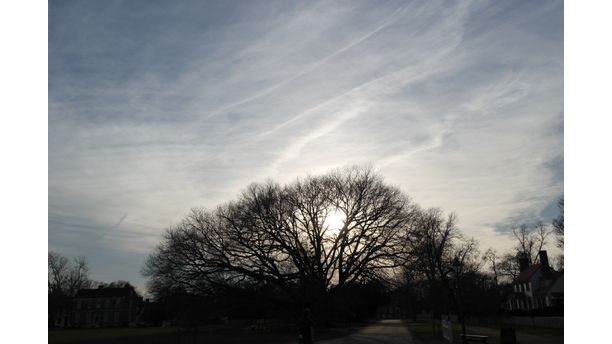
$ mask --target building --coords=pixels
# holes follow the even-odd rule
[[[114,288],[108,288],[100,287],[96,289],[86,289],[80,290],[72,300],[72,326],[79,327],[94,327],[127,326],[136,323],[143,310],[144,304],[142,299],[136,292],[132,286],[127,283],[124,287]]]
[[[507,309],[513,311],[527,311],[553,309],[563,309],[563,279],[564,273],[555,271],[550,267],[546,251],[539,251],[540,263],[529,267],[526,258],[519,259],[519,263],[521,271],[518,277],[513,281],[512,285],[513,291],[510,295],[507,302]]]

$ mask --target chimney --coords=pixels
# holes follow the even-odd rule
[[[544,250],[540,251],[539,252],[539,256],[543,274],[547,274],[551,272],[551,267],[550,269],[549,261],[547,256],[547,252]]]
[[[521,272],[529,268],[529,262],[527,257],[523,254],[522,254],[518,256],[519,265],[520,269]]]

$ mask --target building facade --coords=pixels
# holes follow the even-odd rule
[[[521,271],[518,277],[513,281],[512,285],[513,291],[508,298],[506,308],[511,311],[527,311],[563,308],[563,281],[564,273],[555,271],[550,267],[546,251],[539,251],[540,263],[528,267],[526,260],[520,260]]]
[[[79,291],[72,301],[72,326],[77,327],[96,327],[127,326],[136,323],[143,310],[144,304],[143,300],[137,294],[132,286],[127,285],[120,288],[109,288],[85,289]]]

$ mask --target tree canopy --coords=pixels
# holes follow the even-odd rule
[[[80,257],[74,258],[72,262],[67,258],[56,252],[48,252],[48,293],[61,296],[73,296],[81,289],[88,288],[92,285],[92,281],[89,277],[89,269],[86,257]]]
[[[379,278],[398,265],[397,256],[406,246],[405,231],[416,218],[417,208],[398,188],[385,184],[381,176],[371,170],[356,167],[340,170],[320,176],[308,177],[283,186],[271,181],[261,184],[252,184],[234,201],[210,210],[196,208],[181,222],[167,230],[162,242],[149,257],[143,271],[150,279],[149,287],[154,290],[173,287],[202,292],[207,292],[220,286],[229,286],[250,281],[266,282],[276,286],[291,296],[300,299],[311,299],[333,288]]]

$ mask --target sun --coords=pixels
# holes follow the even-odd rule
[[[335,210],[329,214],[328,214],[324,222],[324,227],[327,227],[327,233],[331,235],[337,235],[344,225],[345,217],[343,213],[337,210]]]

